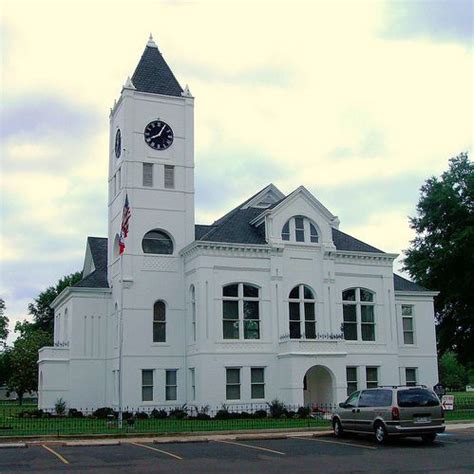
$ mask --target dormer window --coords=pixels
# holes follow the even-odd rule
[[[319,243],[319,235],[316,226],[307,218],[303,216],[294,216],[287,221],[283,226],[281,236],[284,241],[304,242],[313,243]]]

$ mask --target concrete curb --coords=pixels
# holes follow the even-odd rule
[[[0,443],[0,449],[19,448],[25,448],[27,447],[27,443],[23,443],[19,442],[21,443]]]

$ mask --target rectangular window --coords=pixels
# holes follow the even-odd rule
[[[378,381],[378,367],[366,367],[366,387],[369,388],[377,388],[379,384]]]
[[[170,189],[176,188],[175,187],[175,167],[171,165],[165,165],[164,168],[164,187]]]
[[[226,368],[226,400],[240,400],[240,368]]]
[[[296,217],[295,220],[295,237],[297,242],[304,242],[304,219],[301,217]]]
[[[153,185],[153,164],[151,163],[143,163],[143,186],[146,187],[152,187]]]
[[[191,394],[191,400],[195,400],[196,398],[196,394],[195,375],[195,369],[193,368],[190,369],[190,376]]]
[[[165,399],[168,401],[177,400],[177,370],[166,370],[166,378],[165,395]]]
[[[244,320],[244,339],[260,339],[260,331],[259,308],[259,301],[247,301],[243,300]]]
[[[142,370],[142,401],[153,401],[153,370],[145,369],[147,370]]]
[[[361,305],[361,335],[363,341],[375,341],[375,329],[374,310],[374,306],[365,305]]]
[[[344,336],[345,340],[357,340],[357,316],[356,305],[352,304],[343,304],[343,319],[344,323],[343,326],[344,332]]]
[[[348,396],[354,392],[357,391],[358,387],[357,372],[357,367],[346,367],[347,392]]]
[[[265,397],[264,369],[265,368],[251,368],[251,399],[264,399]]]
[[[238,310],[239,302],[237,301],[229,301],[223,300],[223,339],[239,339],[239,308]]]
[[[290,339],[301,339],[301,332],[300,309],[300,303],[296,302],[289,302],[289,313],[290,335]]]
[[[408,386],[416,386],[417,384],[417,369],[415,368],[405,368],[405,372],[406,384]]]
[[[305,339],[316,339],[316,328],[315,311],[315,307],[314,303],[304,303],[305,317]]]
[[[403,340],[404,344],[410,345],[414,344],[414,335],[413,312],[413,305],[402,305],[402,318],[403,336]]]

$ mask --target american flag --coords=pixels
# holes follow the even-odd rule
[[[127,237],[129,229],[129,222],[131,215],[128,198],[128,195],[126,195],[125,201],[123,209],[122,218],[121,230],[120,232],[119,241],[120,255],[122,255],[125,249],[125,238]]]

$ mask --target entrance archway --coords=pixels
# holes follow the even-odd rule
[[[334,377],[331,371],[326,367],[317,365],[310,368],[306,373],[303,380],[304,400],[304,405],[315,407],[328,406],[334,403]]]

